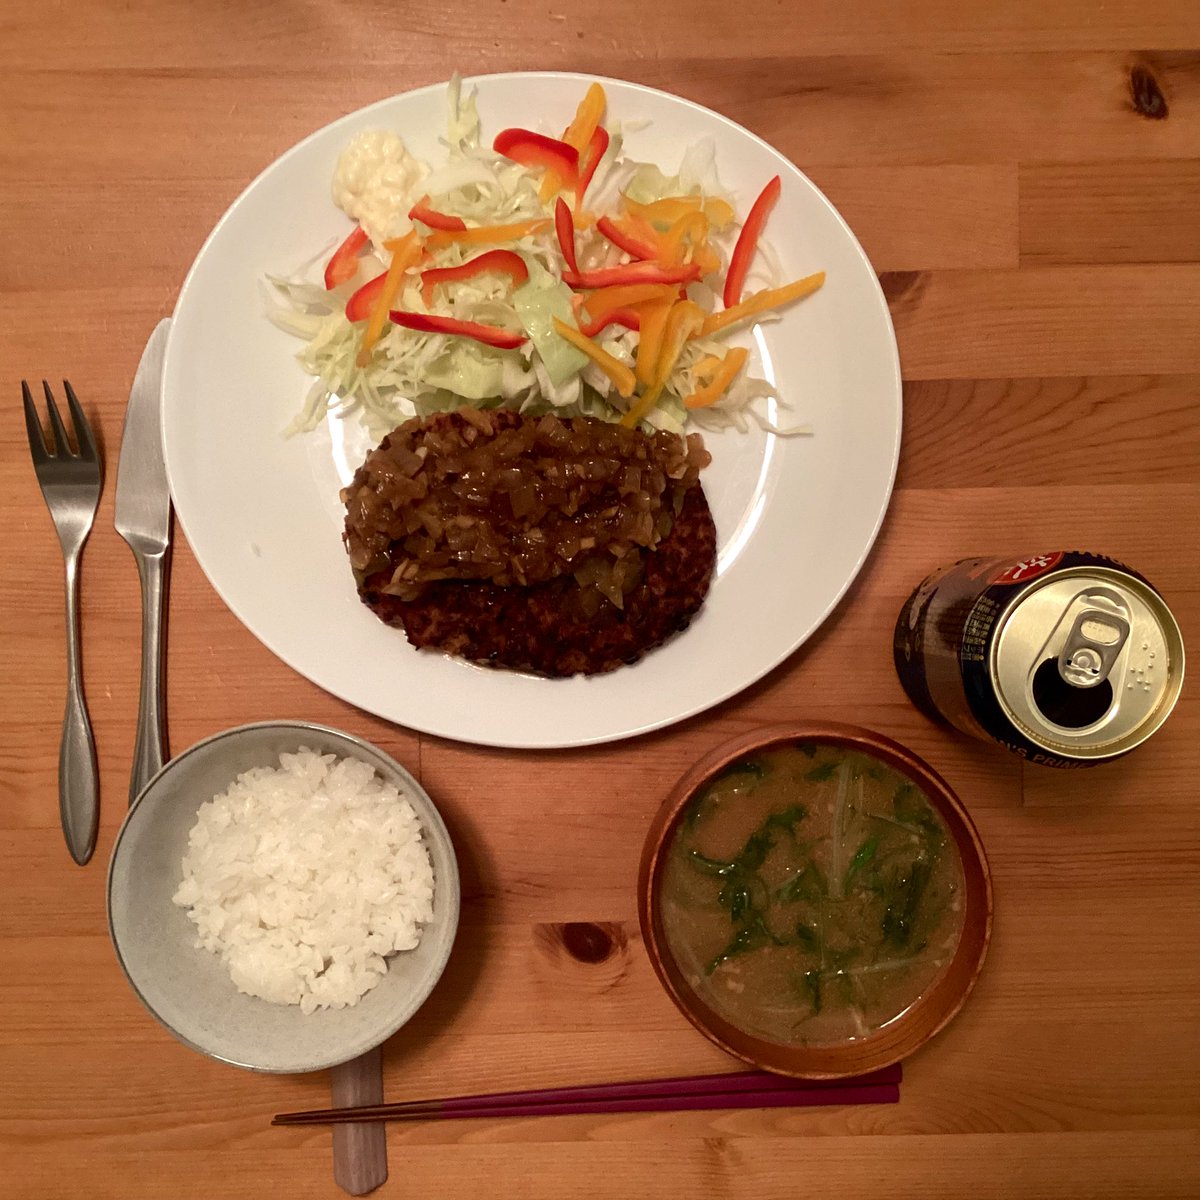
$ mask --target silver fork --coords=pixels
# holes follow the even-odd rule
[[[65,561],[68,660],[67,697],[59,762],[59,798],[61,822],[68,847],[77,864],[86,865],[94,851],[98,825],[98,774],[94,741],[82,690],[78,589],[78,567],[81,550],[92,526],[102,486],[102,466],[92,432],[70,383],[63,380],[78,449],[73,450],[49,384],[43,380],[54,448],[49,449],[28,383],[21,381],[28,437],[36,475],[59,537]]]

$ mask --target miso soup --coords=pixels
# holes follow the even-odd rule
[[[663,865],[660,908],[668,949],[691,986],[710,1007],[744,1031],[772,1041],[819,1045],[866,1037],[905,1012],[932,983],[954,955],[964,918],[962,867],[955,843],[940,815],[914,782],[875,758],[832,745],[808,743],[771,748],[731,765],[688,805],[678,824]]]

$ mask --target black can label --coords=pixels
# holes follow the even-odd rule
[[[900,612],[894,635],[894,661],[901,682],[913,703],[931,719],[946,723],[972,736],[995,741],[1025,760],[1042,765],[1073,769],[1093,765],[1100,760],[1066,757],[1034,744],[1002,709],[991,672],[992,647],[1001,617],[1015,604],[1031,583],[1057,571],[1080,567],[1103,567],[1120,570],[1141,580],[1141,576],[1114,560],[1094,554],[1058,551],[1015,560],[1008,558],[969,558],[935,571],[916,588]]]

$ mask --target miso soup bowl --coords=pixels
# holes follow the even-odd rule
[[[782,724],[752,730],[714,748],[681,777],[654,818],[644,847],[639,876],[639,914],[643,939],[659,979],[678,1008],[697,1029],[725,1051],[761,1069],[803,1079],[830,1080],[865,1074],[902,1061],[937,1034],[961,1010],[981,971],[991,934],[993,903],[990,873],[983,846],[969,815],[951,788],[928,764],[902,745],[867,729],[837,724]],[[965,912],[961,937],[952,959],[924,992],[901,1016],[869,1035],[831,1044],[810,1045],[770,1041],[739,1028],[709,1006],[687,981],[667,944],[660,906],[661,879],[678,821],[691,801],[730,765],[752,754],[801,742],[817,742],[872,756],[916,784],[944,820],[957,848],[963,868]]]

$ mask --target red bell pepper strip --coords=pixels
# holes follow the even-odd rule
[[[595,289],[618,285],[643,283],[654,284],[680,284],[700,279],[701,270],[697,264],[684,264],[665,266],[654,262],[642,261],[618,266],[579,272],[565,271],[562,277],[569,287],[576,289]]]
[[[641,325],[641,317],[639,313],[630,309],[618,309],[607,312],[595,320],[580,325],[580,332],[589,338],[594,338],[609,325],[618,324],[629,330],[639,330]]]
[[[732,308],[740,302],[748,270],[760,236],[769,214],[781,195],[781,182],[778,174],[768,182],[753,204],[737,240],[731,259],[724,286],[723,301],[725,308]]]
[[[659,257],[659,249],[647,240],[638,237],[605,215],[597,221],[597,229],[606,238],[624,252],[639,260],[653,260]]]
[[[580,155],[578,169],[578,181],[575,189],[577,205],[581,204],[585,193],[600,161],[609,146],[609,134],[603,126],[597,126],[584,150]]]
[[[514,349],[527,342],[525,336],[499,327],[430,314],[423,314],[392,309],[389,313],[389,320],[394,324],[422,332],[429,332],[468,337],[488,345],[502,349]]]
[[[426,194],[411,208],[408,214],[410,220],[419,221],[432,229],[461,231],[467,228],[465,222],[462,218],[434,210],[430,206],[430,197]]]
[[[566,264],[572,272],[578,272],[578,266],[575,241],[575,230],[574,221],[570,210],[563,198],[558,196],[555,207],[555,225],[557,237],[564,260]]]
[[[577,150],[565,142],[531,131],[518,128],[510,128],[500,132],[494,139],[493,148],[496,152],[524,166],[541,168],[555,171],[560,178],[573,182],[578,178],[580,156]]]
[[[375,302],[382,291],[387,277],[386,271],[364,284],[351,295],[346,305],[345,312],[347,319],[354,322],[368,319],[372,312]]]
[[[466,280],[487,272],[503,273],[511,277],[514,288],[528,280],[528,269],[524,260],[513,251],[497,249],[481,254],[455,267],[429,269],[422,272],[422,292],[427,304],[431,301],[434,285],[441,283]]]
[[[357,267],[357,259],[359,252],[367,242],[367,235],[360,225],[354,229],[334,252],[325,268],[324,281],[326,289],[331,290],[354,277]]]

